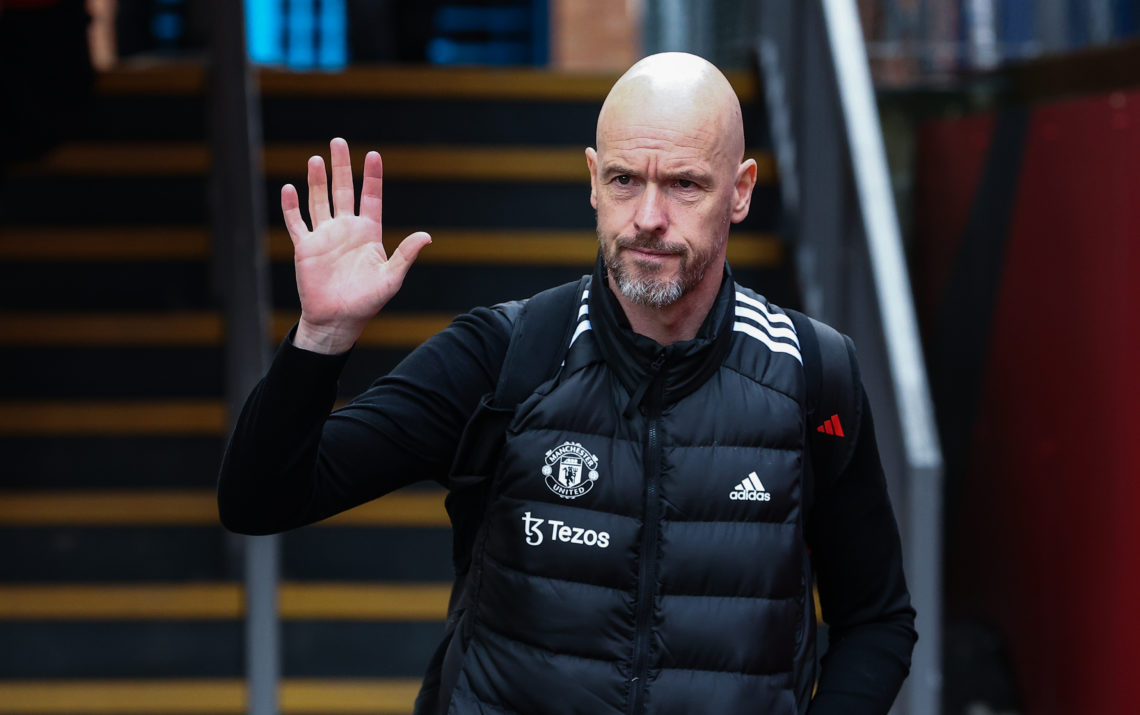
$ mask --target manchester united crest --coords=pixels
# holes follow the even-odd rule
[[[599,477],[597,469],[598,465],[597,457],[592,454],[578,442],[565,442],[557,447],[546,452],[545,463],[541,470],[545,478],[545,483],[552,492],[565,499],[575,499],[589,492]]]

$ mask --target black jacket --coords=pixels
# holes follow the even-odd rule
[[[913,618],[903,582],[897,532],[886,495],[869,419],[865,419],[851,466],[836,484],[817,494],[811,515],[801,515],[797,481],[805,427],[793,361],[730,329],[736,303],[732,280],[726,280],[721,297],[696,340],[665,349],[631,332],[608,289],[599,290],[589,313],[595,328],[571,351],[562,379],[549,400],[535,398],[522,407],[506,454],[519,465],[508,470],[489,514],[488,544],[475,561],[481,574],[477,616],[459,624],[465,634],[453,663],[478,662],[480,669],[444,668],[445,686],[474,710],[594,712],[645,704],[653,711],[794,712],[806,704],[811,684],[808,547],[813,557],[832,640],[812,712],[885,712],[905,675],[914,638]],[[286,345],[247,404],[226,457],[218,487],[223,522],[235,530],[264,534],[316,520],[426,475],[446,484],[454,444],[482,394],[492,391],[510,327],[496,311],[476,311],[431,340],[351,405],[325,420],[343,358],[310,355]],[[598,472],[589,494],[564,499],[546,482],[583,485],[564,471]],[[543,547],[526,543],[538,533],[565,552],[555,559],[511,558]],[[754,470],[769,502],[730,499]],[[750,429],[750,410],[761,402],[767,416],[759,430]],[[752,521],[748,507],[778,506],[766,520]],[[544,451],[575,444],[570,450],[548,463]],[[603,676],[573,665],[604,662]],[[770,605],[736,609],[749,599]],[[573,506],[595,496],[595,509]],[[763,687],[731,685],[763,680]]]

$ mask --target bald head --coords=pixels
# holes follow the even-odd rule
[[[739,101],[731,85],[719,69],[705,59],[688,53],[671,52],[652,55],[634,64],[612,87],[599,114],[596,138],[599,152],[604,152],[609,138],[615,133],[623,134],[631,127],[645,126],[670,127],[682,131],[694,130],[706,134],[716,147],[716,153],[732,163],[741,162],[745,149],[742,115]]]
[[[637,63],[616,82],[603,104],[597,127],[597,147],[584,150],[591,178],[591,204],[596,210],[599,242],[611,289],[617,294],[634,330],[663,344],[693,338],[720,289],[730,225],[746,218],[756,177],[756,161],[743,159],[745,147],[740,104],[730,84],[715,66],[692,54],[668,53],[650,56]]]

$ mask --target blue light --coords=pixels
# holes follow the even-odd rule
[[[262,64],[285,64],[292,68],[307,70],[317,67],[330,70],[344,69],[348,60],[347,13],[346,0],[287,0],[250,0],[244,0],[248,51],[252,61]],[[181,2],[181,0],[162,0],[166,2]]]
[[[263,64],[278,64],[283,62],[282,29],[280,0],[245,0],[245,15],[248,55],[253,62]]]
[[[286,60],[291,67],[302,68],[310,68],[314,66],[316,61],[315,35],[315,0],[290,0],[287,19]]]
[[[156,39],[165,45],[170,45],[175,44],[182,34],[184,24],[182,18],[178,15],[172,12],[164,12],[154,15],[152,22],[152,31]]]
[[[318,64],[322,69],[331,70],[343,69],[347,62],[347,16],[345,0],[322,0],[320,4],[320,27]]]

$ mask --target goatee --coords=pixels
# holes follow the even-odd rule
[[[620,237],[608,244],[599,233],[605,265],[622,295],[636,304],[652,308],[664,308],[674,303],[693,289],[703,280],[713,255],[691,255],[684,244],[672,243],[641,234],[631,237]],[[671,279],[654,275],[661,270],[659,265],[636,259],[624,261],[619,258],[622,249],[641,248],[679,256],[681,261],[680,271]]]

